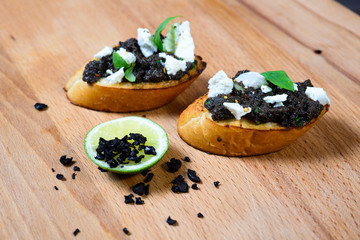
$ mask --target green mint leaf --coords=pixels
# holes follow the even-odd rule
[[[159,50],[159,51],[163,52],[164,50],[162,42],[161,37],[160,38],[161,33],[169,22],[174,19],[178,17],[183,17],[181,16],[173,16],[175,17],[170,17],[165,20],[165,21],[160,24],[156,31],[154,35],[154,42],[157,47]]]
[[[170,53],[174,53],[175,52],[175,48],[176,44],[175,41],[176,39],[175,30],[179,25],[179,23],[175,23],[170,26],[167,34],[165,39],[163,39],[163,50]]]
[[[136,78],[133,73],[133,69],[135,66],[135,64],[132,64],[130,67],[125,70],[125,78],[130,82],[135,82]]]
[[[122,68],[122,67],[126,68],[130,67],[129,66],[125,60],[115,51],[113,51],[113,63],[115,68],[118,69]]]
[[[280,70],[282,71],[270,71],[261,73],[268,81],[279,87],[290,91],[294,91],[294,85],[292,81],[285,72],[285,71]]]

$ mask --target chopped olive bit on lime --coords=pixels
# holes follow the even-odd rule
[[[277,86],[284,89],[291,91],[294,91],[294,85],[291,79],[290,79],[286,73],[287,72],[280,70],[282,71],[270,71],[261,73],[261,75],[265,77],[265,79]]]
[[[156,31],[154,35],[154,42],[157,48],[162,52],[164,51],[163,44],[161,38],[161,33],[170,21],[178,17],[183,17],[179,15],[179,16],[170,17],[165,20],[165,21],[160,24]]]

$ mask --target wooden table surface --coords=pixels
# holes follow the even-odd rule
[[[266,239],[360,239],[360,164],[359,159],[360,117],[360,18],[334,1],[326,0],[308,0],[288,1],[284,0],[166,1],[115,1],[107,0],[89,1],[1,0],[0,14],[0,239]],[[276,153],[255,157],[233,158],[210,155],[192,148],[181,140],[176,131],[176,124],[179,114],[195,99],[206,92],[208,79],[221,68],[231,76],[241,69],[250,69],[254,71],[285,70],[295,82],[310,78],[316,87],[323,87],[331,100],[331,109],[314,128],[287,148]],[[152,111],[124,114],[97,112],[72,105],[67,99],[63,88],[68,79],[95,53],[104,47],[135,36],[138,27],[148,27],[152,33],[165,18],[179,14],[190,21],[197,52],[208,63],[208,67],[195,83],[168,105]],[[86,134],[93,126],[105,121],[130,115],[143,115],[163,126],[169,135],[170,145],[169,150],[158,165],[153,167],[154,178],[150,183],[150,192],[142,206],[124,204],[124,195],[131,193],[130,187],[144,179],[142,175],[124,176],[100,172],[83,151],[83,141]],[[192,190],[185,194],[175,194],[170,191],[172,179],[179,174],[184,174],[188,168],[195,169],[202,180],[198,191]],[[184,164],[177,174],[166,172],[162,166],[167,160],[189,156],[192,161]],[[59,157],[65,154],[73,158],[81,169],[75,180],[71,179],[72,169],[60,165]],[[38,112],[33,106],[38,101],[49,105],[48,111]],[[168,215],[179,222],[177,226],[171,226],[166,223]],[[55,178],[56,173],[63,173],[68,180],[60,181]],[[130,230],[129,237],[123,233],[124,226]],[[213,181],[220,181],[220,188],[214,188]],[[81,232],[74,238],[73,232],[77,227]],[[203,213],[204,218],[197,218],[197,212]],[[314,54],[315,49],[323,50],[321,54]]]

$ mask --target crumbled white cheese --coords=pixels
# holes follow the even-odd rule
[[[117,52],[126,62],[126,63],[130,65],[131,64],[135,62],[136,61],[136,57],[133,53],[129,52],[125,49],[124,48],[120,48]]]
[[[107,46],[105,47],[100,51],[93,56],[95,60],[96,59],[99,59],[105,56],[112,54],[113,50],[114,49],[108,46]]]
[[[172,75],[176,75],[177,72],[181,70],[181,71],[185,71],[186,69],[186,61],[177,59],[172,56],[168,55],[166,55],[165,58],[166,58],[165,63],[165,68],[167,72],[167,74]]]
[[[120,68],[117,72],[113,73],[111,71],[111,75],[105,78],[100,79],[101,84],[102,83],[109,84],[120,83],[122,80],[124,76],[124,73],[123,68]],[[108,71],[109,69],[105,72],[109,73]]]
[[[298,87],[297,83],[293,83],[294,85],[294,91],[298,91]]]
[[[223,104],[225,108],[227,108],[234,116],[237,120],[240,120],[242,116],[243,116],[251,112],[251,108],[250,107],[246,108],[243,108],[239,103],[235,103],[225,102]]]
[[[107,68],[106,73],[112,75],[113,74],[112,70],[108,69]]]
[[[327,95],[323,88],[311,87],[307,87],[305,94],[311,99],[315,101],[319,101],[322,105],[330,104],[330,100]]]
[[[286,100],[288,96],[287,94],[279,94],[277,95],[264,97],[263,99],[266,103],[270,103],[271,104],[275,103],[276,104],[272,107],[276,108],[274,107],[279,107],[284,106],[283,102],[286,101]]]
[[[167,54],[163,52],[161,52],[160,54],[159,52],[159,57],[166,58]]]
[[[263,93],[267,93],[272,91],[272,88],[268,87],[270,86],[265,85],[261,85],[261,90]]]
[[[145,57],[148,57],[154,54],[157,50],[157,48],[154,42],[154,41],[153,37],[148,29],[144,28],[138,28],[137,31],[138,44],[140,47],[141,52],[142,52]]]
[[[235,79],[238,82],[242,82],[245,88],[252,87],[255,89],[257,89],[261,87],[263,85],[267,85],[267,83],[265,77],[260,74],[256,72],[248,72],[240,75]]]
[[[232,92],[233,86],[233,80],[229,78],[228,77],[224,71],[221,70],[215,74],[209,81],[209,87],[208,85],[209,90],[208,97],[215,97],[219,95],[220,94],[228,94]]]
[[[193,39],[191,35],[190,28],[190,22],[185,20],[182,24],[177,27],[176,26],[175,33],[176,36],[175,41],[175,51],[174,53],[177,57],[182,59],[186,61],[193,62],[195,57],[194,52],[195,47]]]

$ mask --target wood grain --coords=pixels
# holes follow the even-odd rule
[[[360,58],[360,17],[331,0],[310,1],[251,0],[201,1],[80,1],[3,0],[0,14],[0,239],[71,239],[75,229],[80,228],[78,239],[319,239],[360,239],[360,197],[359,134],[360,72],[358,65]],[[231,75],[244,68],[259,71],[284,69],[295,82],[311,78],[316,86],[321,86],[326,90],[332,102],[330,111],[311,131],[284,150],[268,155],[244,158],[232,158],[210,155],[192,148],[180,139],[176,131],[176,122],[182,110],[206,91],[208,78],[221,69]],[[71,105],[66,98],[63,88],[69,77],[94,54],[105,46],[135,36],[137,27],[148,27],[153,33],[159,23],[167,17],[180,14],[190,21],[197,52],[208,63],[208,67],[195,83],[168,105],[152,111],[124,114],[97,112]],[[145,204],[141,206],[125,205],[123,197],[131,192],[130,187],[144,178],[140,175],[120,176],[110,173],[101,173],[87,157],[83,149],[83,140],[87,132],[98,123],[119,117],[144,114],[164,127],[169,134],[170,148],[160,163],[151,170],[156,175],[150,183],[150,195],[144,198]],[[188,168],[195,169],[202,180],[198,191],[192,190],[186,194],[175,194],[170,191],[171,181],[176,175],[165,171],[161,165],[173,157],[180,158],[188,155],[192,161],[184,164],[177,174],[184,174]],[[59,157],[64,154],[73,157],[81,171],[71,180],[73,170],[60,165]],[[37,112],[33,106],[37,101],[49,104],[49,110]],[[178,221],[178,226],[171,226],[166,223],[168,215]],[[68,180],[60,181],[55,178],[56,173],[63,173]],[[131,233],[128,237],[121,231],[126,226]],[[315,55],[313,49],[322,49],[322,55]],[[214,188],[213,181],[221,181],[219,188]],[[204,214],[204,219],[197,218],[198,211]]]

